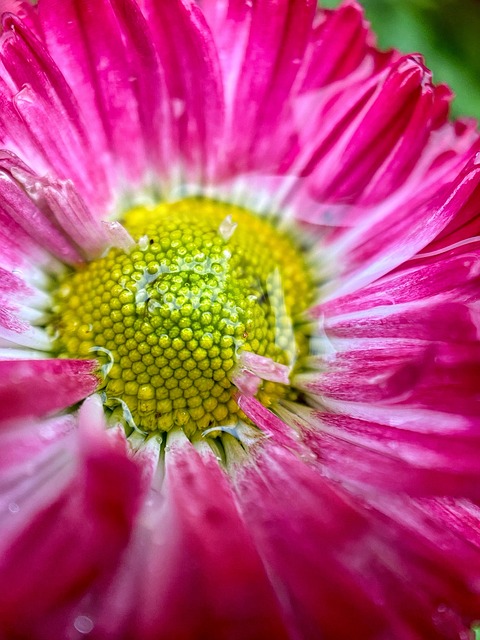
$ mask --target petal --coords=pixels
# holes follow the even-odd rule
[[[0,361],[0,401],[1,411],[0,422],[7,423],[12,420],[21,417],[39,417],[72,406],[95,391],[98,384],[98,380],[94,373],[96,366],[95,362],[82,360],[50,359],[52,360],[38,360]]]
[[[158,150],[162,148],[160,132],[166,133],[163,105],[162,79],[150,38],[148,28],[135,3],[105,0],[98,2],[54,1],[39,4],[39,15],[49,52],[59,64],[60,69],[70,86],[75,87],[84,117],[89,124],[90,136],[101,158],[113,164],[114,178],[122,181],[126,178],[137,183],[142,179],[147,168],[147,158],[158,161]]]
[[[15,273],[0,267],[0,341],[7,341],[13,343],[8,346],[20,345],[46,349],[50,349],[50,340],[46,333],[41,327],[46,320],[51,298],[32,283],[27,283],[23,280],[22,275],[17,265]]]
[[[29,196],[15,177],[30,173],[28,169],[18,158],[3,151],[0,155],[0,210],[24,230],[30,237],[35,239],[40,246],[51,252],[63,261],[71,264],[80,262],[81,258],[76,246],[71,239],[50,220],[46,214]]]
[[[396,61],[376,78],[374,83],[358,82],[357,99],[333,98],[321,109],[315,108],[314,122],[300,133],[304,149],[313,146],[306,136],[312,126],[321,132],[314,137],[315,149],[311,149],[312,156],[303,172],[311,174],[310,181],[312,190],[317,200],[331,202],[378,202],[400,186],[405,180],[416,163],[430,133],[436,94],[427,71],[417,60],[411,57],[405,57]],[[325,127],[321,123],[339,119],[329,109],[343,110],[347,112],[334,131]],[[346,102],[348,111],[343,106]]]
[[[157,2],[153,0],[142,0],[141,4],[152,33],[152,37],[160,58],[164,70],[173,117],[175,121],[175,132],[181,163],[180,170],[187,171],[184,181],[193,180],[201,183],[212,173],[219,151],[219,142],[223,131],[224,119],[223,91],[216,49],[210,32],[202,14],[197,5],[189,0],[172,0],[168,2]]]
[[[476,188],[480,178],[480,170],[472,160],[458,175],[451,176],[452,182],[446,186],[434,185],[414,196],[405,190],[403,194],[399,192],[381,205],[372,209],[355,228],[347,232],[332,244],[332,253],[328,258],[339,263],[347,263],[342,283],[335,291],[334,296],[339,297],[366,285],[408,260],[432,241],[458,213]]]
[[[358,494],[349,496],[299,457],[267,440],[256,451],[255,460],[242,466],[236,473],[237,499],[274,584],[281,593],[292,636],[315,637],[320,631],[323,638],[337,640],[359,637],[363,638],[384,637],[413,640],[467,637],[469,623],[479,610],[478,580],[480,553],[467,542],[468,527],[474,520],[464,520],[465,529],[462,534],[443,528],[440,518],[433,520],[428,505],[415,503],[401,495],[393,497],[374,494],[367,505]]]
[[[364,10],[358,3],[346,0],[334,11],[325,10],[316,16],[315,25],[305,57],[301,74],[303,77],[302,92],[315,89],[343,80],[348,81],[349,76],[360,69],[366,78],[373,73],[378,65],[385,64],[394,54],[393,52],[381,53],[375,49],[375,38],[364,17]]]
[[[2,445],[0,451],[0,473],[3,477],[12,469],[17,469],[22,466],[33,461],[36,466],[40,455],[51,450],[52,446],[61,441],[72,432],[75,426],[75,419],[70,415],[38,420],[22,419],[21,423],[13,422],[10,427],[2,430]]]
[[[353,560],[362,546],[367,544],[368,528],[362,517],[318,474],[293,454],[274,445],[265,444],[257,453],[254,461],[241,467],[236,474],[235,483],[237,499],[284,609],[291,637],[313,637],[320,632],[323,638],[381,637],[380,632],[385,623],[381,609],[375,606],[356,575]]]
[[[443,416],[432,411],[419,414],[413,409],[404,411],[387,408],[377,422],[375,412],[366,413],[362,418],[355,417],[355,405],[338,402],[334,406],[337,412],[333,413],[296,406],[282,412],[284,419],[294,424],[301,430],[305,444],[317,456],[323,470],[328,476],[349,487],[354,486],[366,495],[379,492],[396,494],[402,492],[415,496],[440,495],[479,498],[479,471],[477,463],[480,445],[479,432],[480,423],[478,419],[467,419],[455,416]],[[342,408],[346,415],[341,415]]]
[[[83,196],[100,206],[104,206],[109,197],[104,161],[93,152],[87,126],[73,92],[40,41],[28,30],[16,16],[8,15],[4,18],[5,32],[0,50],[0,58],[5,68],[5,76],[11,91],[3,99],[14,104],[14,113],[7,114],[4,144],[10,147],[10,128],[14,133],[12,143],[21,145],[17,152],[30,163],[40,155],[40,163],[33,168],[42,174],[51,169],[61,178],[73,180]],[[21,123],[16,121],[15,112],[20,115]],[[14,136],[18,130],[20,136]]]
[[[189,442],[171,443],[166,453],[165,503],[160,518],[158,514],[153,548],[163,549],[162,553],[152,554],[144,575],[139,596],[142,605],[139,611],[139,627],[134,636],[145,638],[172,638],[214,637],[220,639],[286,637],[278,607],[261,563],[236,509],[226,478],[214,457],[206,452],[198,454]],[[188,616],[183,615],[188,602]]]
[[[70,479],[58,488],[57,494],[11,536],[2,539],[0,559],[0,579],[5,596],[0,603],[0,628],[11,637],[29,637],[34,638],[65,637],[66,629],[71,628],[73,620],[68,620],[68,626],[59,626],[58,614],[73,610],[69,608],[82,596],[97,577],[109,571],[117,564],[128,541],[141,497],[141,469],[126,456],[125,442],[118,434],[106,433],[101,419],[102,411],[101,405],[95,400],[86,403],[80,414],[78,465]]]

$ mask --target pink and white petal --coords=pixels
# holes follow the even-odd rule
[[[440,495],[479,498],[478,480],[479,472],[477,463],[480,445],[480,420],[472,418],[468,419],[458,416],[442,416],[437,412],[424,410],[420,418],[413,409],[409,410],[409,421],[396,409],[385,408],[386,413],[391,412],[390,420],[375,421],[375,413],[371,416],[354,417],[356,407],[350,403],[337,402],[335,404],[336,413],[292,404],[279,410],[281,417],[298,430],[306,449],[312,452],[324,474],[336,482],[361,492],[365,495],[374,495],[380,491],[386,493],[407,493],[414,496]],[[427,431],[421,421],[430,423]],[[445,421],[450,422],[445,429]]]
[[[50,304],[49,296],[33,285],[24,281],[18,271],[14,272],[0,268],[0,341],[15,343],[21,346],[29,346],[48,350],[50,346],[50,340],[41,327],[36,329],[36,325],[43,325],[48,315],[47,311]]]
[[[0,405],[1,409],[0,422],[6,424],[20,417],[24,418],[39,417],[70,407],[94,392],[98,384],[98,379],[94,373],[97,365],[94,361],[58,359],[36,360],[0,361]]]
[[[362,82],[357,91],[362,90],[365,96],[350,103],[348,116],[332,138],[331,132],[321,143],[317,134],[313,149],[311,142],[301,145],[310,149],[311,157],[302,172],[310,175],[311,189],[319,201],[346,202],[375,202],[381,200],[401,185],[418,159],[427,139],[432,122],[435,94],[429,75],[424,66],[413,57],[404,57],[396,61],[375,79],[375,83]],[[324,108],[320,114],[317,106],[315,123],[328,116]],[[330,105],[338,102],[338,98],[330,101]],[[364,92],[370,84],[370,92]]]
[[[406,404],[415,408],[423,408],[473,416],[480,414],[480,399],[477,394],[480,371],[480,345],[479,340],[459,342],[430,341],[400,336],[393,338],[374,338],[330,339],[330,345],[335,352],[311,362],[319,373],[300,374],[295,381],[296,386],[320,401],[325,397],[350,402],[369,402],[393,405]],[[468,315],[465,322],[471,331],[477,331]],[[476,321],[478,327],[479,312],[477,308]]]
[[[239,395],[236,399],[238,405],[248,418],[268,437],[274,438],[275,442],[286,448],[298,451],[300,438],[294,429],[292,424],[287,424],[263,405],[255,398],[248,395]]]
[[[27,232],[45,247],[67,262],[78,262],[84,258],[94,258],[111,246],[129,247],[134,243],[126,231],[119,233],[120,223],[105,223],[88,207],[76,189],[71,180],[61,180],[37,175],[14,154],[4,151],[0,155],[0,167],[4,173],[4,180],[10,179],[12,196],[5,189],[4,208]],[[16,210],[11,202],[13,197],[23,197],[13,188],[18,186],[31,201],[28,205],[35,213],[36,219],[32,221],[32,215],[25,214]],[[62,241],[71,245],[70,254],[66,254],[66,249],[62,245]],[[45,226],[43,234],[38,237],[38,229],[42,230]]]
[[[357,291],[338,298],[334,298],[312,309],[313,317],[324,317],[326,325],[334,330],[336,325],[351,321],[361,321],[371,315],[389,315],[397,312],[395,307],[399,306],[401,310],[424,304],[474,303],[478,301],[480,246],[480,240],[472,238],[470,242],[447,251],[423,259],[421,254],[415,257],[399,269]]]
[[[480,179],[480,169],[474,162],[470,162],[458,175],[452,183],[442,187],[438,185],[425,193],[421,192],[413,197],[406,191],[400,190],[382,204],[373,208],[355,228],[348,230],[334,241],[329,250],[328,258],[346,266],[341,279],[330,298],[336,298],[364,287],[404,263],[430,243],[455,217],[476,188]]]
[[[97,258],[111,247],[130,248],[134,245],[134,241],[124,227],[119,222],[105,222],[93,214],[76,190],[73,184],[69,179],[64,181],[45,179],[41,180],[37,178],[35,185],[30,188],[25,184],[32,198],[46,211],[48,215],[58,226],[80,249],[82,256],[88,259]],[[28,176],[29,183],[33,176]]]
[[[385,611],[375,598],[376,594],[364,587],[364,578],[356,573],[355,558],[364,556],[370,534],[367,522],[330,483],[297,455],[268,440],[258,447],[254,460],[239,467],[234,476],[236,496],[249,530],[255,542],[285,612],[290,637],[315,637],[321,629],[322,638],[338,640],[356,637],[382,637],[380,632],[386,628]]]
[[[197,4],[189,0],[174,0],[160,3],[153,0],[142,0],[141,5],[151,30],[152,36],[164,71],[174,123],[174,135],[177,147],[175,158],[180,160],[180,170],[185,172],[184,182],[194,181],[203,183],[213,175],[214,168],[219,161],[220,143],[224,125],[224,106],[222,81],[216,47],[211,33]]]
[[[279,7],[271,2],[265,13],[258,11],[254,12],[250,33],[250,39],[237,92],[233,123],[242,122],[244,131],[252,127],[251,151],[256,165],[261,161],[271,163],[272,148],[271,140],[277,131],[285,133],[285,138],[293,138],[290,128],[289,112],[290,108],[289,99],[293,92],[311,34],[317,4],[308,0],[289,0],[279,5],[284,5],[286,10],[285,19],[281,27],[272,23],[280,19]],[[251,109],[252,102],[258,104],[257,109]],[[277,33],[281,39],[276,43]],[[268,33],[265,24],[269,26]],[[249,122],[250,113],[252,118]]]
[[[228,481],[213,455],[207,451],[197,452],[190,443],[180,440],[169,444],[166,454],[166,473],[163,490],[164,500],[162,508],[150,513],[152,536],[149,546],[151,550],[137,593],[141,606],[137,608],[137,620],[130,636],[144,639],[209,637],[217,639],[251,638],[260,640],[266,637],[287,638],[279,609],[263,567],[236,509]],[[183,615],[188,602],[188,616]]]
[[[11,91],[10,99],[21,118],[31,141],[25,140],[26,147],[22,149],[20,155],[32,163],[30,151],[33,145],[40,149],[44,160],[42,164],[33,168],[42,173],[51,168],[59,178],[71,178],[82,194],[91,203],[103,207],[109,202],[108,176],[105,171],[105,161],[101,162],[100,153],[93,151],[87,127],[76,99],[62,74],[41,43],[14,15],[4,17],[5,33],[0,51],[0,56]],[[9,144],[9,133],[7,129],[5,144]],[[13,131],[19,129],[18,124]]]
[[[41,247],[36,240],[31,236],[0,207],[0,264],[5,270],[19,272],[24,280],[37,287],[44,287],[48,280],[44,270],[53,272],[58,271],[58,264],[51,254]]]
[[[33,461],[35,466],[42,455],[63,441],[68,435],[73,433],[76,423],[74,415],[69,414],[40,420],[34,419],[30,420],[23,418],[12,423],[2,430],[2,446],[0,452],[0,473],[2,477],[11,470],[23,467]]]
[[[473,238],[480,236],[480,218],[478,214],[478,204],[480,196],[480,187],[477,187],[456,216],[452,219],[436,238],[425,248],[423,253],[430,254],[437,254],[447,252],[449,248],[463,242],[468,241]],[[480,151],[476,159],[477,163],[480,163]]]
[[[290,96],[309,41],[316,7],[315,3],[310,1],[284,0],[277,2],[267,0],[254,3],[244,2],[230,2],[224,15],[220,17],[214,15],[217,10],[211,2],[203,2],[213,26],[221,60],[227,99],[227,163],[232,171],[249,171],[258,166],[276,168],[291,142],[294,131],[284,113],[289,110]],[[273,150],[270,143],[272,132],[280,133],[277,148]],[[236,46],[232,48],[227,38],[234,29]],[[240,125],[243,134],[240,138],[236,133]]]
[[[168,127],[163,106],[163,82],[149,35],[147,25],[134,1],[103,0],[99,2],[68,0],[56,0],[39,5],[39,16],[49,52],[58,63],[61,71],[69,84],[76,90],[82,114],[89,126],[92,143],[103,162],[107,162],[115,186],[123,186],[124,179],[136,185],[144,179],[148,160],[160,161],[155,157],[162,147],[161,132],[166,132]]]
[[[440,509],[434,507],[443,500],[407,500],[400,496],[384,496],[380,494],[369,503],[371,517],[378,531],[377,569],[381,574],[385,590],[394,589],[396,609],[400,615],[405,638],[466,638],[470,636],[469,626],[478,614],[480,603],[478,531],[478,510],[466,501],[459,502],[448,500],[452,507],[450,515],[443,509],[444,518],[440,519]],[[463,526],[461,532],[454,520],[467,511],[471,517],[463,519]]]
[[[453,534],[443,532],[440,524],[433,523],[415,507],[411,508],[411,499],[373,496],[368,505],[356,493],[350,497],[295,454],[279,448],[271,441],[264,441],[257,451],[254,463],[246,465],[236,473],[237,498],[274,584],[282,591],[282,601],[289,614],[291,634],[313,638],[320,628],[324,638],[335,640],[357,637],[411,640],[457,638],[461,632],[465,634],[478,609],[478,568],[480,554]],[[448,547],[448,562],[443,562]],[[318,554],[319,547],[326,553]]]
[[[29,320],[22,317],[22,309],[14,304],[10,304],[4,307],[0,307],[0,347],[15,350],[19,348],[24,349],[32,349],[35,354],[31,358],[38,357],[39,353],[51,351],[52,343],[51,339],[48,335],[41,327],[32,326]],[[16,358],[15,353],[13,353],[13,358]]]
[[[53,254],[63,261],[69,263],[77,263],[81,261],[81,257],[75,244],[36,204],[15,177],[21,178],[23,172],[28,172],[28,168],[24,165],[14,156],[3,152],[0,156],[0,210],[22,228],[30,237],[35,239],[40,246]]]
[[[67,637],[66,630],[71,628],[71,619],[68,628],[60,624],[59,612],[66,614],[76,607],[93,582],[117,565],[128,542],[142,498],[142,469],[127,456],[125,439],[119,431],[107,433],[104,428],[102,405],[93,398],[80,410],[78,445],[72,452],[76,458],[76,466],[71,469],[70,477],[57,486],[57,492],[11,535],[2,539],[0,559],[0,579],[3,595],[0,605],[0,628],[4,636],[29,638],[41,640],[54,637]]]

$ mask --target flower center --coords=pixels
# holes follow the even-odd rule
[[[127,417],[142,431],[165,431],[179,425],[190,436],[216,426],[231,425],[244,417],[235,401],[236,388],[234,382],[240,353],[247,351],[291,367],[308,349],[308,339],[295,325],[295,320],[312,302],[312,286],[309,271],[293,239],[266,219],[238,207],[201,198],[189,198],[177,202],[133,209],[126,214],[124,223],[137,244],[130,252],[115,249],[64,277],[55,295],[54,314],[49,330],[57,336],[55,350],[58,357],[87,358],[95,357],[100,361],[106,406]],[[293,392],[284,384],[265,381],[259,388],[257,397],[266,405]]]

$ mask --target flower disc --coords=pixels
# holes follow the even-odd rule
[[[248,351],[291,368],[306,348],[306,337],[294,327],[293,320],[311,304],[311,281],[306,264],[292,238],[276,229],[272,223],[244,209],[209,200],[192,198],[151,208],[137,208],[127,213],[124,223],[138,244],[129,253],[118,248],[67,275],[58,287],[53,328],[57,333],[57,349],[61,357],[101,358],[107,406],[118,405],[140,430],[164,431],[180,425],[189,436],[217,425],[234,424],[241,413],[235,401],[234,377],[238,369],[238,354]],[[264,382],[257,396],[266,404],[289,393],[288,387],[274,382]]]

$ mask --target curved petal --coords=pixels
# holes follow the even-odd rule
[[[170,442],[166,455],[166,471],[163,507],[160,514],[153,514],[155,530],[153,547],[164,552],[152,554],[145,571],[138,595],[142,604],[138,611],[138,626],[131,636],[145,639],[210,637],[227,640],[246,637],[259,640],[266,637],[282,638],[286,637],[278,606],[261,563],[236,509],[227,480],[214,457],[206,451],[199,455],[188,441]],[[189,609],[188,617],[184,615],[186,601]]]
[[[0,580],[4,596],[0,603],[0,628],[4,637],[28,637],[40,640],[53,637],[65,637],[66,629],[72,628],[75,604],[86,592],[92,582],[117,564],[126,545],[142,498],[141,469],[127,457],[124,438],[118,433],[105,433],[101,405],[95,399],[85,404],[80,413],[77,465],[70,478],[57,488],[57,493],[11,535],[2,538],[0,560]]]
[[[165,118],[163,82],[146,23],[143,19],[136,4],[132,1],[106,0],[99,2],[78,2],[74,0],[39,3],[39,15],[48,48],[70,86],[75,87],[83,116],[89,124],[90,136],[97,154],[108,165],[114,181],[127,179],[135,184],[143,179],[148,168],[147,161],[159,162],[159,152],[163,147],[161,135],[167,139],[168,122]]]
[[[221,152],[219,145],[224,125],[224,109],[223,90],[217,54],[210,31],[201,12],[196,4],[190,0],[172,0],[168,2],[157,2],[153,0],[141,0],[141,5],[151,30],[153,40],[163,67],[174,123],[174,133],[178,147],[175,160],[180,162],[180,171],[185,171],[184,182],[195,181],[201,184],[211,175]]]
[[[461,535],[451,529],[444,530],[439,518],[434,522],[427,506],[418,506],[400,494],[394,498],[373,495],[367,506],[359,495],[349,496],[296,454],[276,446],[273,441],[266,441],[257,449],[255,460],[240,467],[235,476],[237,498],[258,548],[286,609],[291,634],[313,638],[320,628],[324,638],[334,640],[353,638],[394,637],[402,640],[443,639],[467,634],[470,622],[478,612],[479,601],[478,582],[480,555],[468,542],[470,525],[478,526],[478,522],[464,520],[464,530]]]
[[[15,15],[5,14],[3,21],[6,30],[0,48],[0,59],[4,68],[5,83],[0,85],[3,90],[2,102],[6,102],[7,110],[3,111],[5,130],[3,144],[16,150],[22,158],[30,163],[35,159],[41,160],[34,169],[42,174],[52,169],[57,177],[72,179],[85,198],[99,206],[105,206],[109,199],[108,175],[105,171],[105,162],[93,149],[88,126],[70,87],[43,45]]]
[[[87,396],[93,393],[98,385],[98,379],[94,374],[96,363],[92,361],[78,360],[53,359],[49,360],[34,360],[0,361],[0,404],[1,410],[0,423],[7,423],[20,417],[39,417],[74,405]]]

